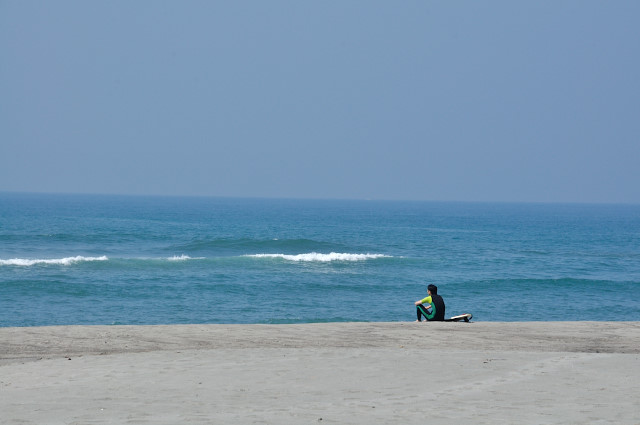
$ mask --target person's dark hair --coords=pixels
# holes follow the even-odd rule
[[[434,284],[429,284],[428,286],[428,290],[430,291],[432,295],[437,295],[437,286],[433,285]]]

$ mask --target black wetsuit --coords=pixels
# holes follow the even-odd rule
[[[422,315],[424,315],[427,321],[444,321],[445,315],[445,304],[441,296],[432,293],[431,298],[430,310],[422,304],[417,305],[417,318],[420,322]]]

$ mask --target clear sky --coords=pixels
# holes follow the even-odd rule
[[[554,202],[640,202],[640,1],[375,1],[371,0],[139,1],[44,1],[0,0],[0,191],[261,197]]]

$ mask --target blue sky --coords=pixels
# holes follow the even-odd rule
[[[640,1],[485,1],[198,1],[3,1],[0,9],[0,191],[261,197],[553,202],[640,202],[640,25]]]

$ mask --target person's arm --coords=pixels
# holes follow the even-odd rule
[[[421,300],[416,301],[415,304],[416,306],[422,304],[426,303],[431,304],[432,300],[431,296],[429,296]]]

